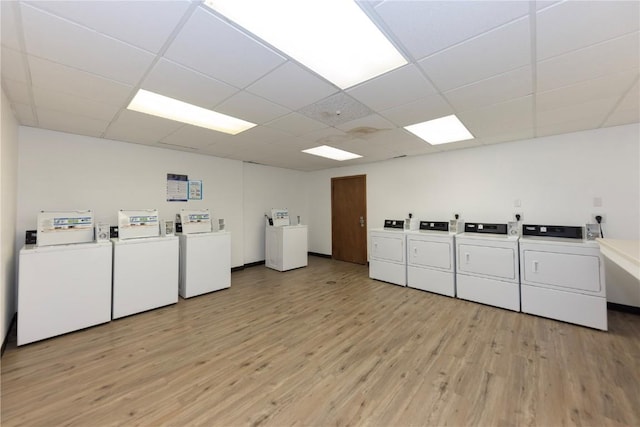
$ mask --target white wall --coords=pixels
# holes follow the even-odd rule
[[[0,205],[0,334],[0,343],[5,338],[9,328],[11,320],[16,310],[15,299],[15,240],[17,200],[18,131],[18,124],[12,113],[8,100],[2,90],[1,99],[1,121],[0,126],[1,130],[0,143],[0,186],[1,190]]]
[[[243,167],[240,161],[219,158],[58,132],[23,126],[19,128],[19,146],[18,215],[16,241],[19,248],[24,244],[24,230],[36,228],[37,214],[41,210],[92,209],[96,222],[106,222],[116,225],[118,209],[158,209],[162,219],[173,219],[181,208],[197,209],[209,208],[214,218],[224,218],[227,230],[231,231],[232,241],[231,266],[240,266],[244,264],[243,233]],[[166,202],[166,177],[167,173],[186,174],[191,179],[203,181],[203,201]]]
[[[265,260],[265,240],[264,235],[265,225],[264,214],[270,214],[270,208],[288,208],[292,223],[297,223],[297,216],[301,217],[301,224],[308,224],[307,196],[308,192],[306,184],[307,174],[302,172],[248,163],[244,163],[243,173],[244,191],[244,198],[243,209],[245,221],[244,246],[245,250],[244,259],[245,264]]]
[[[508,222],[516,211],[521,212],[525,223],[568,225],[584,225],[594,213],[604,213],[606,222],[603,227],[607,238],[640,240],[640,125],[636,124],[447,152],[424,156],[396,159],[367,165],[338,168],[309,173],[308,192],[315,195],[309,199],[310,251],[331,254],[330,177],[367,174],[367,203],[368,229],[381,227],[385,218],[402,219],[411,211],[417,219],[448,220],[455,211],[468,221],[487,222]],[[626,301],[613,301],[625,304],[640,306],[640,291],[637,283],[630,285],[638,298],[637,304]],[[594,197],[602,198],[602,207],[594,207]],[[516,199],[521,201],[521,208],[513,207]]]

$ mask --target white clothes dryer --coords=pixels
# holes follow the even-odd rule
[[[515,311],[520,311],[520,285],[518,239],[518,235],[508,235],[508,224],[465,223],[465,232],[456,236],[456,292],[458,298],[482,303]]]
[[[407,257],[407,286],[418,289],[453,297],[455,296],[455,239],[454,234],[449,232],[449,222],[425,221],[420,221],[419,230],[407,232],[406,239]]]
[[[520,248],[522,307],[523,312],[607,331],[607,309],[604,261],[597,242],[583,239],[583,227],[570,226],[523,225],[523,235],[520,241]]]
[[[369,240],[370,244],[369,257],[369,277],[375,279],[402,286],[406,286],[407,282],[406,246],[406,234],[404,230],[404,220],[385,220],[385,224],[383,229],[370,230]]]

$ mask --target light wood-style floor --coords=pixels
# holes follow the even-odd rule
[[[369,280],[367,267],[310,256],[310,267],[283,273],[257,266],[233,273],[231,289],[181,301],[177,304],[19,348],[11,341],[2,359],[2,426],[113,426],[117,425],[290,426],[360,425],[377,426],[501,426],[524,425],[551,426],[640,426],[640,316],[610,311],[608,333]]]

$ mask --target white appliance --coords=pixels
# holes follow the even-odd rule
[[[42,211],[38,214],[37,223],[37,246],[43,246],[60,245],[80,243],[89,243],[94,241],[94,223],[92,210],[81,210],[79,211]]]
[[[290,225],[290,219],[289,214],[287,209],[277,209],[275,208],[271,210],[272,225],[276,227],[286,226]]]
[[[285,271],[308,266],[308,229],[306,225],[294,225],[272,226],[267,224],[265,228],[265,263],[266,267],[280,271]]]
[[[39,247],[30,244],[19,251],[17,344],[21,345],[111,321],[111,295],[112,246],[110,242],[77,244]]]
[[[154,209],[149,209],[145,210],[120,210],[118,213],[118,222],[119,232],[118,237],[120,240],[129,239],[133,239],[151,237],[158,237],[160,234],[158,210]]]
[[[225,231],[185,234],[183,229],[183,233],[179,234],[180,244],[180,262],[179,293],[181,297],[188,298],[223,289],[229,288],[231,284],[231,236],[229,232]]]
[[[179,265],[179,240],[175,235],[165,237],[154,237],[120,240],[113,239],[113,295],[112,318],[114,319],[179,302],[178,301]]]
[[[204,233],[208,233],[212,231],[212,222],[210,213],[208,209],[196,210],[186,210],[182,209],[179,215],[183,234]]]
[[[384,228],[371,230],[369,236],[370,247],[369,254],[369,277],[375,279],[402,286],[407,286],[407,274],[406,251],[405,247],[406,241],[406,234],[404,230],[405,220],[391,220],[387,219],[384,223]]]
[[[452,297],[455,297],[455,234],[449,231],[450,222],[420,221],[419,230],[406,232],[407,264],[407,286]]]
[[[464,227],[465,232],[456,236],[456,292],[458,298],[482,303],[515,311],[520,311],[520,287],[518,237],[508,235],[507,224],[465,223]]]
[[[607,311],[604,261],[597,242],[583,240],[583,227],[538,225],[523,225],[523,236],[520,241],[520,249],[522,308],[523,312],[581,325],[603,330],[607,330]]]

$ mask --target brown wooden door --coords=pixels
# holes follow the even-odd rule
[[[331,185],[332,231],[332,258],[338,260],[361,264],[366,264],[367,260],[366,191],[366,175],[358,175],[332,178]]]

